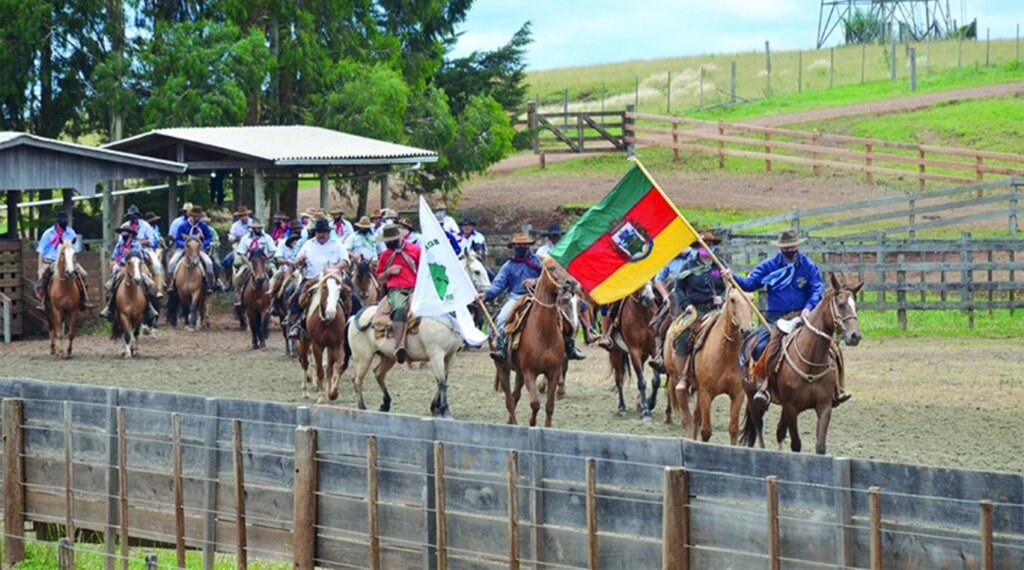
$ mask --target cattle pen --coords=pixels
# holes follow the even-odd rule
[[[109,568],[128,553],[128,544],[140,540],[176,549],[180,567],[186,549],[200,549],[208,569],[217,553],[233,554],[241,568],[251,559],[290,561],[298,568],[702,568],[706,567],[869,568],[1019,568],[1024,562],[1024,480],[1020,474],[973,471],[726,447],[683,440],[491,425],[348,410],[15,379],[2,380],[3,468],[6,563],[14,564],[24,556],[26,525],[60,525],[63,549],[73,554],[78,529],[102,533]]]

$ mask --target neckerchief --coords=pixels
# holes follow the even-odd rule
[[[533,261],[529,255],[522,258],[515,257],[509,260],[516,263],[523,263],[528,267],[537,271],[541,271],[541,267],[537,263]]]
[[[335,233],[339,236],[344,236],[345,232],[344,225],[343,221],[338,221],[334,223],[335,227]]]
[[[405,251],[404,245],[403,247],[391,251],[391,255],[385,263],[385,270],[389,269],[395,261],[398,254],[400,254],[407,264],[410,269],[414,272],[416,271],[416,267],[411,258]]]
[[[248,252],[252,252],[260,246],[261,239],[260,236],[256,236],[254,235],[252,240],[248,247]]]
[[[762,281],[768,290],[773,290],[782,289],[786,287],[790,284],[795,273],[796,267],[796,263],[786,263],[784,266],[774,271],[765,277]]]
[[[54,236],[51,240],[51,245],[59,245],[62,241],[65,230],[61,228],[59,224],[54,226]]]
[[[119,264],[124,262],[127,255],[131,250],[133,241],[130,239],[123,242],[121,249],[118,256],[118,260]]]

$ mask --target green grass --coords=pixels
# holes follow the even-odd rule
[[[56,542],[47,542],[29,541],[26,546],[26,560],[15,567],[21,570],[51,570],[57,567],[58,559]],[[104,545],[75,543],[75,569],[80,570],[101,570],[104,566]],[[145,568],[145,557],[147,553],[157,554],[159,567],[170,567],[175,564],[176,555],[174,550],[147,548],[131,548],[129,555],[129,569],[141,570]],[[291,567],[291,564],[249,560],[249,568],[256,570],[284,570]],[[203,565],[203,556],[201,551],[186,551],[186,569],[201,569]],[[231,570],[237,567],[234,556],[218,555],[215,561],[215,570]],[[116,564],[120,568],[120,559]]]
[[[1011,314],[1010,310],[975,310],[975,326],[972,331],[969,326],[969,317],[966,311],[945,310],[907,311],[908,326],[906,331],[900,330],[896,311],[877,311],[865,310],[859,313],[859,320],[862,331],[866,337],[978,337],[1024,337],[1024,320],[1020,311]]]

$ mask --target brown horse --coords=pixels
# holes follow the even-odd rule
[[[752,379],[767,379],[767,389],[771,395],[771,399],[782,406],[782,414],[777,427],[777,440],[780,451],[788,431],[791,438],[791,451],[798,452],[802,449],[797,420],[801,412],[812,409],[817,413],[816,450],[818,454],[826,454],[826,440],[837,386],[842,386],[843,366],[838,344],[834,338],[838,334],[847,346],[856,346],[862,339],[856,309],[856,295],[864,283],[848,286],[833,274],[829,278],[832,286],[803,325],[784,339],[778,329],[772,330],[772,339],[758,363],[751,363]],[[767,408],[768,400],[753,383],[747,383],[748,405],[742,440],[743,445],[753,446],[755,438],[763,448],[763,416]]]
[[[620,416],[626,412],[626,407],[623,392],[624,379],[631,372],[636,377],[639,394],[638,408],[643,421],[650,421],[652,408],[656,405],[657,392],[660,384],[660,375],[655,370],[653,378],[651,398],[647,399],[647,384],[644,375],[644,365],[655,353],[655,333],[650,324],[658,310],[657,301],[651,285],[647,283],[640,289],[622,300],[619,309],[617,330],[611,330],[612,348],[609,352],[609,361],[613,372],[618,398],[618,407]]]
[[[51,278],[48,285],[48,302],[46,318],[46,327],[49,333],[51,354],[57,357],[71,358],[73,343],[76,334],[81,298],[85,293],[81,288],[81,283],[78,279],[75,258],[75,248],[73,240],[64,240],[59,247]],[[65,336],[67,340],[66,350],[63,343]]]
[[[359,299],[363,305],[369,305],[376,304],[380,296],[380,286],[374,274],[374,268],[371,264],[371,260],[368,260],[360,256],[354,256],[352,267],[352,282],[355,294]]]
[[[250,275],[241,292],[241,301],[251,334],[252,349],[265,348],[270,318],[269,312],[271,301],[268,291],[269,275],[266,265],[266,258],[264,252],[260,249],[256,249],[248,253],[247,259]]]
[[[167,318],[172,326],[176,326],[178,317],[184,317],[187,330],[194,331],[200,324],[209,327],[206,289],[204,285],[205,274],[201,257],[201,242],[196,239],[190,239],[186,244],[184,256],[178,261],[172,280],[173,286],[173,293],[168,304]]]
[[[729,287],[720,313],[708,332],[701,349],[689,357],[677,355],[674,349],[675,338],[668,334],[664,346],[666,369],[670,377],[669,386],[675,386],[675,404],[677,412],[681,416],[684,433],[696,440],[698,428],[703,441],[708,441],[712,435],[711,420],[711,405],[717,397],[724,394],[730,398],[730,420],[728,429],[732,446],[737,444],[741,406],[746,394],[742,381],[739,357],[743,340],[751,328],[752,309],[749,295],[733,287]],[[697,397],[696,417],[690,413],[690,392],[695,390]],[[690,334],[689,330],[681,334]]]
[[[121,357],[131,359],[137,352],[137,340],[147,307],[147,298],[143,274],[144,261],[139,255],[134,253],[128,255],[118,277],[119,281],[114,293],[115,297],[115,311],[112,321],[112,339],[122,338],[124,342],[121,353]]]
[[[516,424],[516,410],[524,385],[529,392],[531,409],[529,425],[535,427],[540,407],[540,395],[537,378],[544,375],[549,385],[558,386],[565,369],[565,344],[563,336],[563,319],[559,307],[559,297],[576,287],[576,283],[560,265],[550,258],[545,258],[533,297],[533,304],[522,327],[517,348],[509,347],[509,358],[507,362],[496,364],[496,374],[505,397],[509,424]],[[547,390],[545,427],[551,427],[557,390]],[[510,375],[513,370],[516,374],[514,390],[510,384]]]
[[[310,307],[305,317],[307,335],[299,339],[297,352],[300,366],[303,370],[302,391],[304,399],[308,399],[308,383],[311,379],[309,365],[310,357],[315,362],[317,378],[316,382],[317,404],[325,404],[328,396],[332,401],[338,397],[340,377],[345,370],[344,349],[347,316],[351,310],[351,292],[345,283],[340,270],[325,269],[318,281],[316,292],[308,291],[302,294],[308,297],[301,300],[301,305]],[[324,385],[325,377],[328,384],[326,389]]]

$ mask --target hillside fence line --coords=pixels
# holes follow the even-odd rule
[[[684,440],[470,423],[349,410],[14,379],[0,381],[4,443],[2,455],[6,564],[15,564],[24,557],[26,543],[46,536],[45,525],[62,538],[61,559],[73,558],[83,530],[102,534],[107,569],[128,561],[130,543],[142,541],[175,549],[175,563],[150,559],[153,566],[181,567],[186,549],[201,549],[205,568],[212,568],[215,553],[233,553],[242,569],[253,559],[291,561],[295,568],[694,568],[717,567],[772,568],[1019,568],[1024,562],[1024,478],[1019,474],[973,471],[727,447]],[[38,529],[35,539],[25,533],[28,522]]]

